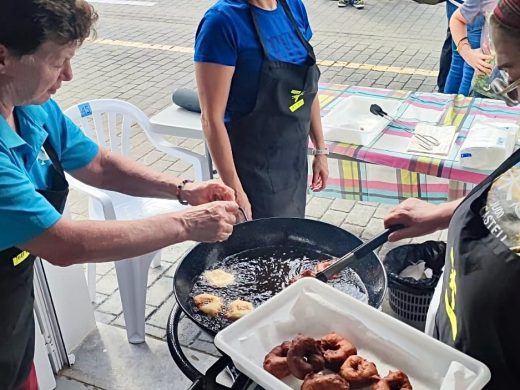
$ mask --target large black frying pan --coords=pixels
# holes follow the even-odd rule
[[[299,255],[315,256],[319,258],[342,257],[363,242],[355,235],[335,226],[323,222],[305,219],[291,218],[270,218],[255,220],[236,225],[233,233],[227,241],[218,243],[202,243],[197,245],[181,260],[174,277],[174,292],[177,302],[185,314],[204,330],[213,335],[227,325],[225,321],[221,323],[199,313],[192,302],[194,287],[197,287],[204,271],[214,268],[225,259],[236,254],[254,249],[255,256],[270,258],[274,247],[283,247],[293,252],[295,258],[302,257]],[[387,286],[387,279],[383,265],[373,252],[364,257],[354,260],[348,265],[359,277],[366,288],[369,305],[377,308],[381,306]],[[274,284],[270,283],[281,276],[262,272],[261,267],[256,270],[255,285],[261,285],[263,289],[268,289]],[[265,295],[265,300],[278,291]],[[240,276],[236,284],[240,284]],[[245,275],[246,279],[252,275]],[[340,285],[335,287],[342,289]]]

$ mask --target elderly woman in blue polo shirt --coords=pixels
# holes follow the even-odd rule
[[[218,182],[182,184],[180,179],[154,172],[139,164],[99,147],[89,139],[65,116],[51,97],[72,75],[70,62],[78,46],[89,34],[97,15],[85,0],[1,0],[0,5],[0,220],[1,230],[0,243],[0,390],[37,389],[32,361],[34,350],[33,296],[33,264],[35,256],[41,256],[56,265],[63,266],[84,262],[101,262],[136,256],[185,240],[208,241],[225,240],[231,233],[238,207],[231,189]],[[217,198],[223,201],[205,204],[177,213],[165,214],[139,221],[115,221],[105,222],[64,220],[61,215],[68,190],[64,170],[87,184],[132,195],[174,199],[180,197],[195,206]]]

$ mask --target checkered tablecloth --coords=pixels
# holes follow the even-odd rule
[[[440,202],[461,197],[490,173],[461,167],[457,158],[460,147],[474,121],[479,120],[491,121],[495,120],[517,122],[520,117],[520,107],[510,108],[500,101],[479,99],[469,97],[430,93],[399,91],[324,83],[320,85],[319,96],[323,117],[348,95],[356,95],[374,98],[374,104],[380,98],[395,99],[403,102],[397,114],[399,123],[390,123],[380,135],[368,145],[362,146],[336,142],[326,142],[331,154],[329,161],[330,176],[327,189],[318,195],[322,196],[375,202],[396,203],[410,197],[416,197],[432,202]],[[447,157],[440,158],[415,155],[406,151],[411,134],[403,130],[402,125],[408,125],[413,129],[418,122],[424,122],[441,125],[455,125],[457,129],[454,143]]]

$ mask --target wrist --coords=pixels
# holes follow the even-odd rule
[[[467,41],[466,41],[462,43],[460,47],[456,50],[464,59],[468,57],[468,55],[471,51],[472,50],[471,47]]]
[[[439,226],[437,230],[444,229],[448,227],[452,217],[456,208],[460,202],[456,201],[457,202],[449,202],[438,206],[438,209],[436,215],[436,219]]]
[[[468,45],[469,47],[469,38],[466,36],[460,39],[456,45],[456,51],[460,51],[463,45]]]
[[[177,185],[176,190],[176,197],[179,202],[183,205],[188,205],[189,203],[186,198],[186,186],[193,182],[193,180],[186,179]]]
[[[156,237],[163,236],[166,241],[165,245],[170,245],[188,240],[188,225],[184,216],[186,211],[177,211],[165,213],[161,213],[148,218],[147,220],[153,221],[153,226],[156,226],[158,230]]]
[[[325,156],[329,155],[329,152],[328,148],[324,147],[322,148],[316,148],[312,150],[312,155],[317,156]]]
[[[314,141],[313,144],[314,148],[317,149],[326,149],[327,147],[326,142],[325,144],[324,140],[319,140],[321,141]]]

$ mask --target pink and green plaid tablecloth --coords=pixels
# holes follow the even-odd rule
[[[491,121],[495,120],[516,122],[520,117],[520,107],[510,108],[500,101],[433,93],[411,92],[324,83],[320,85],[319,96],[323,117],[337,104],[350,95],[356,95],[374,98],[374,104],[380,98],[395,99],[403,102],[397,114],[399,123],[390,123],[378,137],[368,145],[364,146],[335,142],[326,142],[331,154],[329,161],[330,176],[327,189],[318,195],[322,196],[375,202],[396,203],[410,197],[416,197],[432,202],[442,202],[463,196],[490,172],[471,170],[460,166],[457,156],[461,145],[475,120]],[[447,157],[426,157],[405,152],[411,135],[402,129],[403,124],[413,127],[419,122],[443,125],[455,125],[457,129],[455,143]]]

